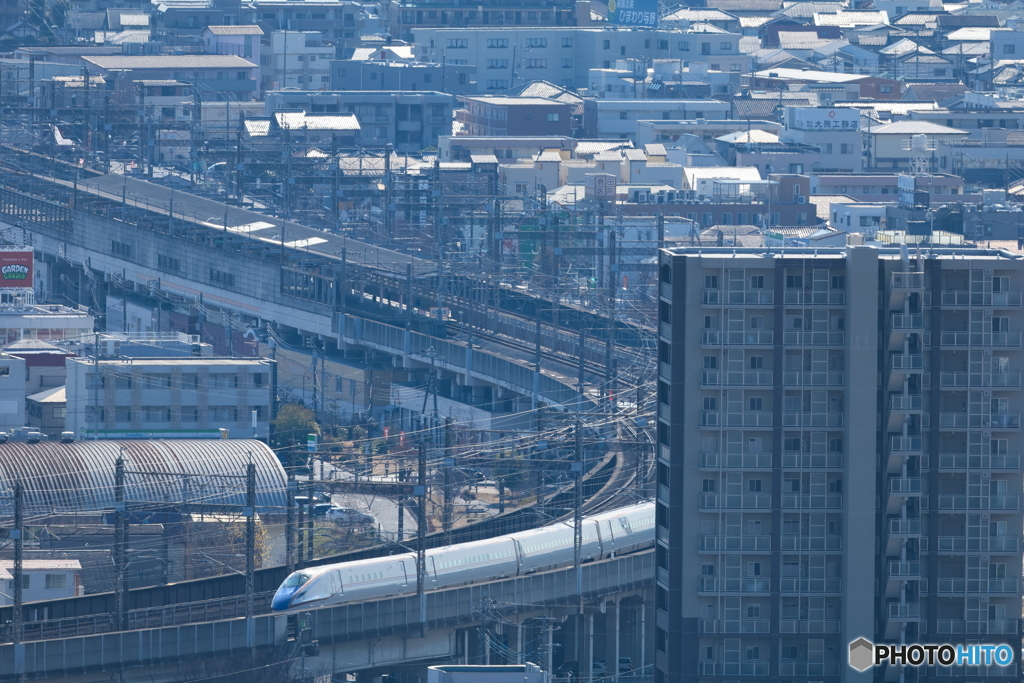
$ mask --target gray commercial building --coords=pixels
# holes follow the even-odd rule
[[[861,637],[875,643],[1006,643],[1019,649],[1021,605],[1020,431],[1024,261],[1003,251],[938,249],[913,252],[862,246],[827,250],[681,248],[660,253],[659,384],[658,388],[656,682],[763,680],[780,681],[1019,681],[1019,667],[879,667],[860,673],[846,664],[849,643]]]

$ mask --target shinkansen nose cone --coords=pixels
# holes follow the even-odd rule
[[[311,578],[311,574],[300,572],[295,572],[288,576],[276,592],[272,601],[272,609],[280,611],[287,610],[290,606],[292,600],[295,595]]]

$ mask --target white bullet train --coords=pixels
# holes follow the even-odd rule
[[[427,551],[425,587],[431,590],[528,574],[574,564],[574,530],[570,521],[480,541],[441,547]],[[417,582],[415,553],[410,553],[303,569],[290,574],[278,589],[272,601],[272,610],[311,609],[367,599],[415,594]],[[655,507],[653,503],[642,503],[583,518],[582,560],[586,561],[602,559],[652,546],[655,539]]]

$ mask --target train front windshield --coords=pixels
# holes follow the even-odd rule
[[[280,587],[283,588],[295,588],[300,586],[310,579],[312,575],[299,572],[295,572],[288,576]]]

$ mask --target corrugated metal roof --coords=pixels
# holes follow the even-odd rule
[[[216,26],[208,26],[207,29],[214,35],[264,35],[263,29],[256,25],[218,25]]]
[[[357,118],[354,114],[341,114],[311,115],[304,112],[275,112],[274,116],[279,127],[283,129],[296,130],[360,130],[360,125]]]
[[[119,452],[123,447],[126,463],[125,499],[129,502],[181,502],[185,496],[192,505],[245,505],[245,479],[230,479],[223,475],[244,476],[250,453],[256,468],[257,507],[264,509],[282,507],[286,504],[286,476],[278,458],[266,444],[252,440],[182,440],[81,441],[67,444],[51,442],[38,443],[10,442],[0,445],[0,518],[13,516],[13,484],[20,479],[25,488],[25,514],[29,516],[56,513],[95,512],[113,509],[114,501],[114,471]],[[155,473],[166,473],[172,476],[159,476]]]

